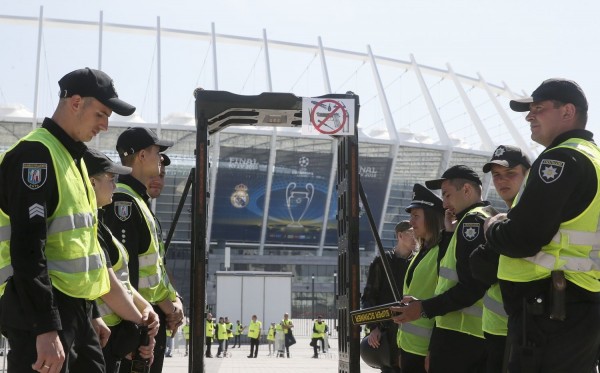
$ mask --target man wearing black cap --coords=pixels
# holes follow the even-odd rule
[[[151,367],[151,372],[161,372],[164,359],[166,343],[166,329],[176,330],[183,320],[182,304],[168,278],[161,253],[161,239],[155,217],[150,209],[147,191],[151,178],[159,175],[162,158],[160,153],[172,146],[173,142],[159,139],[155,133],[149,129],[141,127],[127,128],[119,137],[116,146],[122,164],[132,168],[132,175],[125,175],[120,178],[112,203],[105,208],[105,223],[126,248],[129,254],[129,264],[130,282],[148,302],[152,304],[160,319],[160,329],[156,338],[154,354],[154,362]],[[128,361],[123,359],[120,372],[129,371]]]
[[[395,231],[397,242],[393,250],[386,252],[386,259],[392,272],[391,275],[397,289],[401,292],[405,274],[415,249],[416,243],[409,221],[404,220],[395,225]],[[385,273],[381,257],[377,256],[370,265],[366,285],[361,300],[363,309],[394,302],[395,298]],[[381,372],[400,372],[398,359],[399,353],[396,338],[398,325],[390,321],[385,322],[368,324],[370,331],[368,338],[368,345],[374,349],[379,349],[381,344],[381,338],[386,338],[389,351],[376,351],[383,355],[391,357],[391,361],[381,368]]]
[[[506,341],[508,326],[508,316],[505,311],[499,283],[497,278],[499,255],[486,245],[480,245],[471,255],[469,264],[474,277],[491,287],[485,293],[482,321],[482,326],[484,333],[487,356],[487,373],[503,372]],[[530,169],[531,165],[528,156],[524,154],[519,147],[507,145],[500,145],[494,152],[490,161],[483,166],[483,173],[491,172],[494,186],[498,194],[504,201],[509,209],[512,206]]]
[[[592,372],[600,347],[600,273],[598,234],[600,224],[600,152],[593,140],[593,134],[586,130],[588,103],[580,86],[573,81],[562,79],[545,80],[528,98],[509,102],[513,111],[528,112],[525,119],[530,123],[532,139],[546,148],[534,162],[523,192],[508,214],[494,217],[487,224],[486,237],[492,249],[501,254],[498,272],[505,308],[509,316],[508,337],[511,343],[509,366],[511,372],[533,371],[554,372]]]
[[[0,257],[4,258],[0,265],[0,291],[3,291],[0,322],[12,348],[8,355],[8,370],[18,372],[28,371],[51,372],[67,370],[77,362],[77,366],[90,373],[104,371],[104,362],[99,342],[90,320],[94,300],[109,291],[108,273],[95,232],[96,201],[85,167],[81,160],[86,147],[84,143],[108,128],[108,118],[114,112],[128,117],[136,108],[119,99],[111,78],[102,71],[86,68],[71,72],[59,80],[60,98],[52,118],[45,118],[42,127],[31,132],[0,157],[0,226],[5,235],[0,246]],[[76,356],[70,351],[74,346],[78,347]]]
[[[441,189],[444,208],[457,222],[445,253],[440,263],[439,276],[434,297],[422,300],[406,295],[402,301],[409,304],[401,310],[402,314],[395,319],[401,323],[413,321],[420,317],[431,318],[435,317],[436,325],[430,338],[429,373],[453,371],[458,372],[483,371],[485,364],[485,349],[482,328],[482,297],[488,287],[474,279],[469,268],[469,256],[478,245],[484,242],[483,225],[485,218],[489,216],[489,203],[481,200],[481,182],[477,174],[466,165],[456,165],[445,171],[440,179],[427,181],[426,186],[430,189]]]

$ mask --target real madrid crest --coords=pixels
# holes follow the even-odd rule
[[[243,184],[239,184],[235,186],[235,190],[232,194],[230,198],[231,204],[236,208],[245,208],[249,201],[248,187]]]
[[[22,168],[22,180],[27,187],[33,190],[35,190],[43,186],[47,178],[47,163],[23,163]]]
[[[131,215],[132,209],[132,202],[122,201],[115,201],[114,204],[114,210],[116,217],[122,221],[125,221],[129,219]]]

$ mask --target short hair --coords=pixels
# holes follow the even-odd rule
[[[396,224],[395,228],[395,232],[396,234],[405,232],[411,228],[411,226],[408,220],[403,220]]]
[[[457,190],[461,188],[466,184],[468,184],[480,195],[482,194],[482,190],[481,185],[471,180],[460,178],[456,178],[454,179],[450,179],[450,184],[454,186]]]

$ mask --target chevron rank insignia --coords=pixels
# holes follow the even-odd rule
[[[43,186],[47,178],[47,163],[22,163],[22,180],[25,185],[31,190],[35,190]]]
[[[131,215],[132,207],[132,202],[121,201],[117,201],[115,202],[114,203],[114,210],[115,214],[121,221],[125,221],[129,219]]]
[[[45,207],[37,203],[35,203],[29,207],[29,218],[32,219],[37,216],[42,217],[40,218],[45,218]]]

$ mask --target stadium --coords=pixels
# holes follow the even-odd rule
[[[504,205],[495,192],[489,175],[480,170],[499,144],[517,144],[533,158],[541,150],[529,140],[529,127],[521,114],[508,111],[507,100],[523,96],[502,83],[487,82],[482,75],[467,76],[454,71],[450,63],[442,67],[422,66],[412,54],[403,60],[374,54],[369,45],[362,51],[341,50],[324,44],[320,36],[312,45],[269,39],[266,29],[258,36],[219,34],[215,23],[210,30],[187,30],[161,27],[160,17],[152,26],[110,23],[101,12],[95,20],[44,18],[43,10],[30,16],[0,15],[0,47],[12,54],[0,62],[0,70],[7,72],[0,79],[0,151],[4,151],[51,115],[58,100],[58,79],[68,71],[85,66],[102,69],[113,77],[121,97],[139,108],[133,117],[112,116],[109,130],[88,143],[116,160],[115,141],[122,131],[131,126],[147,126],[176,145],[167,151],[173,163],[168,167],[165,191],[152,205],[167,235],[195,160],[194,88],[221,90],[243,95],[255,95],[265,92],[288,92],[304,98],[351,91],[360,97],[359,142],[359,171],[384,247],[392,248],[395,224],[408,217],[403,208],[411,201],[413,184],[438,177],[449,165],[466,164],[478,171],[483,181],[484,198],[501,210]],[[337,256],[335,172],[337,168],[336,139],[331,137],[306,137],[296,128],[230,127],[211,137],[209,218],[207,235],[210,246],[207,282],[207,303],[215,305],[217,270],[292,272],[292,317],[311,318],[313,305],[318,313],[333,319]],[[188,300],[191,238],[191,195],[187,196],[168,251],[167,262],[179,292]],[[369,264],[378,251],[364,213],[360,222],[361,278],[364,282]]]

